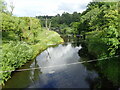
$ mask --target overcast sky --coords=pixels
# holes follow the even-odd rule
[[[5,0],[7,3],[9,8],[10,2],[13,2],[13,4],[15,7],[13,13],[14,15],[19,16],[29,16],[44,15],[50,15],[52,16],[58,14],[62,14],[63,12],[67,12],[71,13],[76,12],[74,11],[80,12],[84,11],[86,9],[86,5],[91,1],[93,0]]]

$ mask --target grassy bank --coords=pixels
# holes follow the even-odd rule
[[[22,66],[30,60],[34,59],[38,54],[44,50],[52,45],[62,43],[63,41],[63,40],[56,32],[45,30],[41,31],[39,31],[37,37],[34,38],[35,42],[31,43],[28,42],[30,41],[13,41],[13,40],[6,43],[3,43],[2,48],[3,48],[2,51],[2,62],[1,60],[2,67],[0,71],[8,71],[6,72],[0,72],[0,84],[4,84],[4,82],[11,78],[11,75],[12,71],[13,71]]]
[[[54,45],[64,42],[62,38],[61,38],[59,34],[53,31],[49,31],[45,30],[41,33],[40,32],[37,34],[41,35],[37,37],[37,39],[38,43],[32,45],[33,49],[35,54],[34,54],[33,58],[37,56],[36,55],[40,53],[40,52],[44,50],[48,47]]]
[[[54,44],[58,44],[62,42],[63,42],[63,40],[60,36],[60,35],[55,32],[51,31],[49,31],[41,27],[41,22],[39,19],[32,17],[17,17],[12,15],[8,12],[1,12],[2,20],[2,43],[2,47],[0,50],[2,50],[2,54],[0,56],[3,59],[0,59],[0,66],[1,64],[0,73],[0,84],[4,84],[4,82],[11,78],[11,73],[17,69],[21,67],[30,60],[34,59],[37,55],[48,47]]]

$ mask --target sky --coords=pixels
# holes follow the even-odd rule
[[[4,0],[7,2],[8,10],[10,10],[10,4],[12,1],[12,5],[13,4],[15,8],[14,7],[13,15],[22,17],[24,16],[28,16],[32,17],[42,15],[40,16],[44,15],[55,16],[53,15],[62,14],[64,12],[72,13],[76,11],[77,12],[83,12],[86,8],[87,4],[93,0]]]

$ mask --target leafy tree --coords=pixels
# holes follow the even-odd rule
[[[77,28],[79,33],[83,32],[81,31],[90,32],[88,33],[93,35],[90,38],[89,36],[89,45],[91,46],[96,44],[93,43],[97,43],[100,44],[99,42],[102,42],[102,44],[106,45],[108,48],[107,52],[105,53],[111,56],[112,55],[116,55],[118,50],[120,46],[120,41],[119,32],[118,25],[119,27],[118,11],[118,2],[90,2],[92,3],[88,4],[88,7],[86,11],[82,13],[82,15],[79,23]],[[99,41],[98,43],[97,40],[99,40]],[[90,43],[91,43],[93,44],[90,45]]]
[[[73,34],[76,34],[80,32],[78,32],[79,22],[74,22],[70,24],[72,25],[71,26],[73,30]]]
[[[62,32],[61,29],[63,29],[63,25],[64,26],[66,26],[64,28],[68,27],[71,27],[71,23],[76,22],[77,22],[81,19],[80,18],[81,13],[73,12],[73,14],[70,14],[66,12],[62,13],[62,15],[58,14],[56,16],[38,16],[36,17],[42,20],[42,26],[46,27],[45,26],[45,18],[47,17],[48,21],[48,23],[52,22],[51,23],[52,30],[56,30],[57,31]],[[74,31],[73,30],[73,32],[74,32]]]

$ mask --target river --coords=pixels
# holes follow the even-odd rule
[[[90,89],[96,88],[100,86],[99,83],[103,83],[107,84],[102,86],[109,87],[114,87],[113,83],[108,80],[101,75],[100,73],[95,70],[97,69],[91,69],[93,63],[95,62],[90,62],[89,64],[91,65],[87,65],[80,63],[78,63],[87,60],[89,60],[89,58],[80,57],[79,53],[78,55],[79,50],[81,50],[81,44],[80,44],[77,42],[68,40],[68,41],[63,44],[57,45],[59,46],[50,47],[37,56],[36,59],[31,61],[21,68],[19,69],[34,68],[39,68],[25,71],[15,72],[12,73],[12,78],[7,81],[3,87],[4,88],[92,88]],[[72,63],[76,63],[77,64],[72,64]],[[45,68],[40,68],[40,67],[44,67]],[[102,80],[101,78],[102,77]]]

